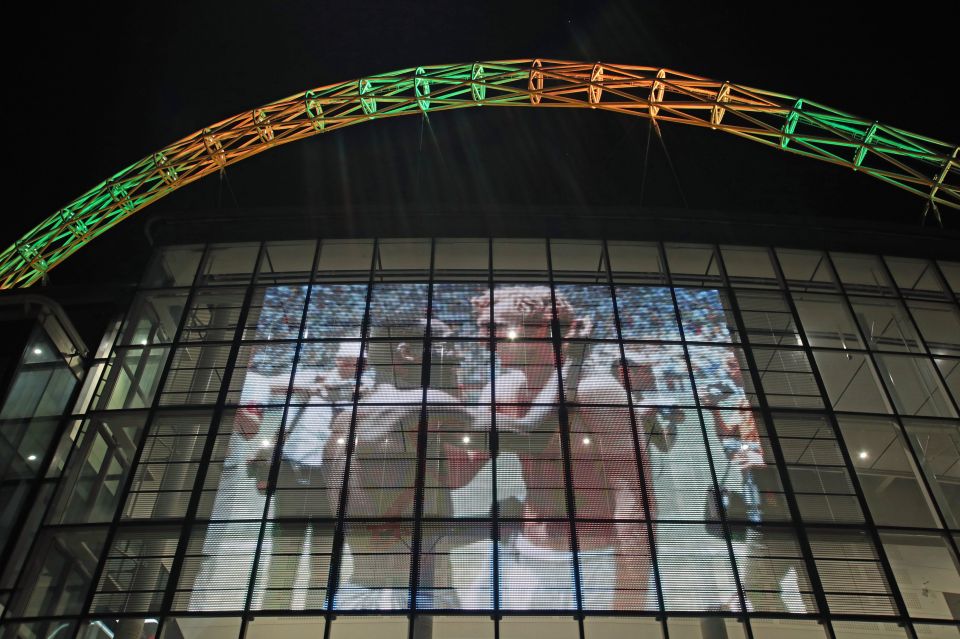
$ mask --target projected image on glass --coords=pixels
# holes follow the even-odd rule
[[[788,520],[753,402],[754,392],[721,294],[717,290],[581,284],[448,283],[319,284],[312,287],[265,288],[236,407],[221,425],[222,464],[208,510],[210,524],[194,555],[199,566],[188,610],[224,609],[223,581],[249,581],[235,588],[252,594],[252,608],[264,610],[626,610],[740,610],[744,608],[803,613],[814,611],[801,561],[786,559],[772,568],[760,560],[773,539],[761,524]],[[748,599],[739,600],[735,569]]]

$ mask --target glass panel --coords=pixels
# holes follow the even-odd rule
[[[848,349],[864,348],[857,327],[841,297],[832,295],[793,292],[793,299],[799,316],[801,320],[808,343],[815,348],[819,346]]]
[[[491,610],[493,606],[493,544],[491,538],[491,524],[487,522],[472,522],[468,523],[424,521],[421,530],[421,552],[418,563],[417,607],[421,610]]]
[[[520,272],[528,273],[532,276],[536,274],[545,274],[547,266],[546,246],[544,240],[534,239],[493,239],[493,271]]]
[[[802,345],[792,314],[783,295],[777,292],[747,291],[738,290],[735,294],[749,343],[762,344],[798,346]]]
[[[585,639],[622,639],[626,637],[648,639],[660,639],[662,635],[662,622],[657,619],[642,617],[609,617],[587,616],[583,622]]]
[[[823,404],[816,381],[806,355],[803,351],[782,349],[753,348],[752,350],[765,396],[769,405],[773,407],[821,408]],[[742,362],[738,371],[748,388],[751,383],[746,363]],[[751,398],[751,403],[755,403],[755,399]]]
[[[832,406],[838,411],[881,413],[892,413],[884,395],[874,368],[868,356],[862,352],[825,351],[815,350],[814,357]]]
[[[960,528],[960,425],[954,422],[939,422],[924,420],[905,420],[905,427],[914,450],[917,454],[934,496],[948,524],[951,528]]]
[[[712,246],[687,244],[685,245],[666,245],[665,250],[672,279],[674,283],[684,283],[704,285],[720,283],[721,279],[719,266]]]
[[[817,613],[817,606],[812,585],[801,552],[800,545],[795,533],[791,529],[766,527],[750,527],[746,532],[743,547],[737,554],[737,564],[746,597],[752,613],[772,612],[799,614]]]
[[[409,635],[409,619],[404,616],[340,616],[330,623],[330,639],[370,639],[374,637],[378,639],[407,639]]]
[[[301,286],[276,286],[254,289],[243,333],[243,340],[270,340],[293,339],[298,338],[307,292],[307,285]]]
[[[388,284],[376,284],[373,289],[370,306],[370,336],[374,338],[399,337],[423,337],[426,326],[427,298],[427,285],[420,283]]]
[[[127,613],[160,611],[174,554],[178,544],[180,533],[179,528],[166,527],[160,528],[136,528],[121,528],[113,539],[105,559],[99,583],[95,591],[90,612],[107,613]]]
[[[836,288],[833,275],[825,256],[823,252],[776,248],[776,254],[788,286],[795,291],[817,291],[832,290]]]
[[[43,530],[39,535],[20,581],[21,587],[11,603],[11,614],[18,617],[65,615],[76,615],[81,613],[107,533],[105,528],[77,530]]]
[[[183,562],[172,605],[173,611],[212,611],[239,610],[244,607],[260,527],[259,523],[227,523],[195,524],[186,548]]]
[[[878,256],[831,252],[831,258],[841,281],[848,292],[854,292],[878,294],[889,294],[893,292],[893,287],[886,274],[885,269]]]
[[[863,515],[848,471],[832,426],[826,416],[795,414],[775,414],[774,419],[778,439],[783,452],[793,492],[802,518],[807,522],[859,523],[863,521]]]
[[[124,505],[122,518],[127,519],[161,519],[185,516],[198,471],[211,420],[211,414],[207,412],[184,414],[161,413],[156,416],[148,434]]]
[[[258,519],[263,516],[265,504],[265,491],[273,457],[273,447],[283,412],[282,408],[263,408],[251,406],[225,412],[217,429],[215,442],[198,507],[198,517],[220,520]]]
[[[275,639],[280,636],[289,639],[322,639],[324,635],[325,618],[321,616],[295,616],[273,617],[259,615],[250,620],[246,626],[245,639]]]
[[[666,277],[659,250],[656,244],[649,243],[610,241],[607,245],[608,253],[615,278],[619,280],[642,281],[665,283]]]
[[[602,243],[598,241],[576,240],[572,241],[558,240],[552,240],[550,245],[551,255],[551,263],[555,277],[567,280],[573,279],[603,283],[608,282],[606,264],[603,258]]]
[[[910,312],[918,327],[931,354],[938,355],[960,355],[960,315],[954,305],[914,300],[907,300]]]
[[[260,247],[258,243],[231,245],[213,245],[209,247],[197,281],[198,285],[218,285],[241,284],[249,281],[253,272]]]
[[[327,589],[333,543],[334,521],[328,519],[305,522],[277,520],[269,523],[261,551],[252,608],[259,610],[285,610],[324,609],[327,604]],[[277,501],[277,510],[283,510],[282,499]],[[326,515],[331,515],[328,508]]]
[[[117,345],[134,345],[143,346],[170,343],[175,336],[186,301],[187,293],[183,291],[161,291],[150,293],[140,293],[133,302],[117,341]]]
[[[418,615],[414,620],[413,639],[494,639],[495,628],[493,620],[488,617]]]
[[[345,338],[359,338],[366,304],[367,284],[314,284],[311,290],[304,335],[304,339]]]
[[[925,358],[878,354],[876,357],[878,366],[899,414],[915,416],[956,417],[956,413],[940,382],[931,361]]]
[[[698,289],[676,288],[677,303],[680,313],[684,336],[687,341],[717,343],[741,342],[726,294],[713,289]]]
[[[579,639],[579,626],[575,619],[568,617],[505,617],[500,620],[499,629],[500,639],[537,639],[541,637],[548,636],[554,639]]]
[[[957,639],[960,635],[960,628],[955,624],[951,623],[942,625],[934,624],[915,624],[912,625],[916,631],[917,635],[920,639]]]
[[[617,286],[616,290],[618,311],[621,323],[622,335],[625,340],[661,340],[680,341],[680,336],[674,304],[669,288],[659,287]]]
[[[487,239],[452,239],[437,239],[435,246],[435,271],[475,271],[478,278],[486,278],[489,265],[489,244]]]
[[[745,639],[746,635],[743,623],[736,619],[713,616],[713,617],[668,618],[667,625],[669,632],[670,639],[713,639],[721,637],[728,639]]]
[[[760,619],[752,617],[750,621],[754,639],[826,639],[828,636],[822,622],[815,620],[785,619]]]
[[[701,405],[712,407],[734,407],[743,408],[756,404],[756,390],[753,386],[744,354],[742,349],[733,347],[719,347],[689,346],[690,361]],[[771,375],[769,384],[773,385]],[[779,366],[779,361],[773,366]]]
[[[235,639],[239,636],[241,621],[240,617],[167,617],[164,621],[161,639]]]
[[[689,524],[669,524],[660,522],[656,527],[657,545],[657,556],[664,592],[665,607],[669,611],[698,611],[739,610],[739,602],[728,549],[722,537],[722,530],[719,525]]]
[[[908,639],[907,630],[900,624],[889,622],[838,621],[834,620],[832,624],[836,639]],[[926,638],[922,633],[918,636]]]
[[[960,404],[960,359],[936,359],[935,362],[939,370],[940,374],[944,380],[955,404]]]
[[[378,245],[379,251],[377,265],[377,271],[398,271],[418,273],[428,271],[430,267],[431,255],[431,244],[430,240],[397,239],[399,240],[381,240]]]
[[[722,246],[721,251],[727,276],[731,285],[754,287],[775,288],[779,286],[767,249],[738,246]]]
[[[934,527],[938,525],[933,505],[924,489],[899,428],[894,422],[879,418],[841,416],[839,420],[842,433],[875,522],[879,525]]]
[[[941,260],[937,262],[942,273],[948,284],[955,294],[960,294],[960,262],[950,262]]]
[[[195,291],[194,297],[188,310],[181,338],[182,342],[209,341],[225,341],[232,340],[235,334],[245,296],[245,288],[224,288],[222,289],[199,289]]]
[[[27,622],[8,622],[0,626],[0,636],[4,639],[36,639],[58,637],[72,637],[76,627],[76,621],[56,619],[50,620]]]
[[[203,253],[203,246],[176,246],[162,248],[156,251],[142,281],[142,286],[151,288],[189,286],[193,284],[196,271]]]
[[[901,351],[921,354],[923,351],[919,338],[906,312],[898,301],[888,299],[851,297],[850,301],[855,315],[866,338],[869,348],[874,350]]]
[[[934,267],[930,261],[926,260],[895,257],[884,257],[886,262],[900,291],[904,296],[941,298],[945,296],[945,292]]]
[[[709,433],[716,434],[719,445],[711,448],[713,463],[717,473],[725,512],[734,534],[743,538],[748,523],[755,524],[766,522],[789,521],[790,517],[784,493],[768,436],[759,412],[728,409],[703,411],[704,419]]]
[[[335,597],[335,608],[339,610],[405,610],[409,608],[410,558],[410,541],[412,537],[412,523],[395,521],[366,521],[362,522],[350,522],[345,525],[344,540],[345,546],[339,584]]]
[[[130,617],[112,618],[85,620],[81,622],[81,628],[77,635],[79,639],[154,639],[158,628],[159,620],[155,618]]]
[[[613,310],[613,303],[609,285],[559,284],[555,288],[556,301],[558,312],[563,316],[567,308],[572,316],[571,331],[579,338],[603,339],[608,340],[617,338]]]
[[[371,266],[373,251],[373,240],[323,240],[321,245],[317,273],[317,278],[336,277],[355,277],[362,278],[365,282],[368,277]]]
[[[141,436],[145,415],[141,414],[94,416],[85,422],[70,458],[52,516],[54,523],[79,523],[108,522],[112,520]]]
[[[227,360],[231,349],[230,345],[194,345],[179,347],[174,351],[160,399],[160,405],[213,404],[217,399],[221,384],[226,373]]]
[[[170,352],[170,348],[126,348],[116,350],[111,357],[109,365],[105,369],[97,393],[99,400],[96,405],[101,409],[130,409],[145,408],[151,405],[159,383],[160,374]]]
[[[309,281],[314,259],[316,244],[315,240],[298,240],[294,241],[270,242],[265,243],[264,254],[257,280],[263,282],[270,282],[276,284],[291,282],[304,282]]]
[[[878,555],[873,543],[865,532],[857,530],[810,530],[808,535],[814,560],[818,571],[828,605],[832,614],[885,615],[896,615],[896,608],[889,585],[881,567]]]
[[[960,620],[960,611],[955,607],[960,590],[960,563],[944,538],[938,534],[880,532],[883,546],[909,614],[913,617],[919,618]]]
[[[683,349],[680,345],[630,345],[625,347],[625,353],[631,391],[635,406],[669,405],[677,405],[694,406],[693,392]],[[660,413],[661,417],[669,419],[673,408],[665,406]],[[620,374],[619,365],[615,371]]]
[[[289,391],[296,345],[287,343],[275,344],[266,343],[241,346],[238,351],[225,400],[227,403],[264,404],[285,402]],[[293,401],[309,401],[316,395],[316,401],[321,401],[324,389],[315,379],[309,379],[309,374],[302,374],[297,376],[299,384],[293,389],[294,397]]]

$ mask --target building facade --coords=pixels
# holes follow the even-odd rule
[[[0,595],[3,639],[223,639],[271,637],[571,637],[939,638],[960,636],[960,261],[776,246],[652,241],[548,239],[378,238],[174,244],[157,248],[124,314],[114,319],[95,351],[86,354],[67,333],[37,326],[12,377],[0,417],[4,501]]]

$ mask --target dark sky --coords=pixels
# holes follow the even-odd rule
[[[739,3],[686,3],[637,0],[551,3],[487,2],[247,2],[131,3],[118,10],[104,3],[58,7],[39,2],[23,3],[2,44],[8,65],[3,108],[7,156],[14,161],[4,173],[8,202],[2,239],[5,246],[36,223],[117,170],[179,138],[220,119],[310,87],[415,65],[535,56],[662,66],[808,98],[846,111],[946,141],[960,142],[960,123],[946,93],[956,77],[957,25],[929,3],[903,3],[904,11],[893,15],[867,3],[772,3],[743,9]],[[228,169],[229,192],[214,175],[137,214],[145,217],[162,210],[276,206],[345,210],[387,206],[401,211],[459,206],[512,205],[639,206],[647,121],[598,112],[517,109],[475,110],[433,114],[427,126],[417,117],[363,125],[271,151]],[[679,178],[679,188],[655,139],[651,147],[643,205],[682,208],[681,190],[691,208],[803,213],[918,223],[924,202],[859,174],[780,153],[715,132],[666,125],[663,137]]]

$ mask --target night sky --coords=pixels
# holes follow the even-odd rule
[[[8,200],[2,239],[4,245],[93,185],[136,160],[212,122],[307,88],[408,66],[521,57],[541,57],[660,66],[808,98],[845,111],[953,143],[960,142],[960,119],[947,93],[956,76],[957,23],[938,13],[937,4],[903,4],[918,13],[884,14],[869,4],[773,3],[749,9],[734,4],[637,1],[526,3],[515,2],[260,2],[131,3],[119,11],[104,4],[83,3],[54,11],[48,3],[23,3],[18,20],[7,23],[4,113],[6,153],[14,162],[4,173]],[[680,126],[664,126],[664,138],[679,179],[678,187],[656,138],[652,139],[642,203],[640,189],[648,127],[646,120],[579,110],[475,109],[363,125],[276,149],[228,169],[226,183],[213,176],[185,188],[137,215],[143,218],[164,211],[280,206],[311,212],[337,210],[348,216],[369,207],[393,207],[403,216],[418,210],[486,206],[675,207],[700,209],[836,216],[919,224],[923,201],[866,176],[782,153],[723,134]],[[948,227],[958,228],[956,211],[946,210]]]

